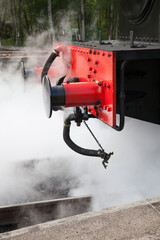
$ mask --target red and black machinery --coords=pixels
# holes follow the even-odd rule
[[[124,128],[124,118],[127,116],[154,123],[160,124],[160,21],[160,0],[133,0],[127,1],[123,0],[119,0],[119,16],[120,20],[119,33],[119,40],[115,41],[103,41],[100,33],[99,42],[76,42],[71,45],[58,44],[47,60],[43,68],[35,68],[36,73],[41,72],[41,79],[43,87],[43,94],[46,112],[48,117],[51,117],[53,111],[60,110],[65,107],[75,107],[75,111],[67,117],[64,123],[64,128],[63,137],[68,146],[78,153],[89,156],[96,156],[102,158],[104,167],[106,166],[110,157],[113,153],[106,153],[100,144],[100,150],[92,150],[79,147],[70,139],[70,130],[71,122],[75,121],[79,127],[82,121],[86,121],[91,118],[98,118],[119,132]],[[56,85],[51,86],[50,78],[60,70],[57,68],[49,68],[58,55],[60,56],[59,61],[64,63],[65,67],[65,74],[57,80]],[[117,120],[117,114],[119,114],[119,120]]]

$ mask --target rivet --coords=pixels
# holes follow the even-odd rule
[[[107,108],[108,113],[109,112],[113,110],[112,109],[109,105]]]
[[[106,82],[103,82],[102,85],[104,87],[108,86],[107,85]]]
[[[103,108],[103,110],[107,110],[107,105],[104,105]]]
[[[97,73],[97,70],[95,69],[94,68],[93,73]]]

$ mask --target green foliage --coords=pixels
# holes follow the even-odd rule
[[[9,39],[2,39],[2,45],[5,46],[14,46],[15,45],[12,38],[7,38]]]
[[[37,34],[41,34],[44,32],[49,31],[48,12],[48,0],[0,0],[0,39],[3,45],[9,44],[18,45],[24,45],[29,36],[34,36]],[[117,36],[118,27],[117,4],[117,0],[85,0],[84,2],[85,24],[86,40],[97,40],[99,35],[100,29],[103,33],[103,39],[114,38]],[[71,34],[73,40],[76,40],[76,34],[77,30],[81,32],[81,22],[82,18],[81,7],[81,0],[52,0],[52,13],[53,23],[55,34],[57,39],[61,39],[62,34],[66,34],[68,39]],[[49,41],[49,34],[46,34],[46,40],[44,41]]]

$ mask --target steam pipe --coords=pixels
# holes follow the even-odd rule
[[[70,114],[65,120],[64,122],[63,137],[64,140],[67,145],[74,151],[82,155],[96,157],[101,157],[103,160],[103,162],[102,162],[105,168],[106,168],[106,165],[104,164],[108,163],[108,161],[110,157],[113,153],[108,153],[110,154],[105,153],[104,150],[99,149],[99,150],[86,149],[81,147],[77,145],[72,141],[70,137],[70,133],[71,121],[76,121],[76,115],[74,114]],[[88,115],[88,118],[86,119],[83,116],[83,120],[89,120],[87,119],[89,118],[94,118],[96,117],[92,115]]]
[[[65,51],[65,47],[66,49],[65,45],[61,44],[62,45],[57,46],[50,55],[45,64],[43,68],[41,76],[41,81],[45,75],[47,75],[51,65],[57,56],[59,56],[60,51]]]
[[[51,65],[57,56],[59,56],[59,53],[55,48],[52,53],[51,53],[44,66],[41,74],[41,80],[42,80],[44,76],[48,74],[49,69]]]

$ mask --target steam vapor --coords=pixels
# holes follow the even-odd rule
[[[50,194],[45,193],[45,188],[50,189],[52,198],[58,196],[53,194],[53,190],[58,185],[57,191],[62,191],[67,188],[67,196],[93,195],[93,209],[97,209],[156,196],[160,195],[160,189],[158,184],[160,181],[160,165],[159,156],[160,128],[156,125],[140,121],[127,118],[124,130],[119,133],[110,128],[98,120],[90,120],[88,123],[106,151],[114,151],[114,155],[111,158],[107,170],[104,169],[100,159],[82,156],[70,150],[64,143],[62,138],[63,116],[63,112],[54,112],[52,119],[47,119],[44,113],[42,100],[41,87],[39,84],[30,82],[25,85],[21,78],[20,73],[14,70],[15,66],[10,65],[8,69],[1,69],[0,72],[1,77],[0,82],[0,105],[1,115],[0,140],[1,144],[0,159],[0,204],[3,205],[40,199],[50,198]],[[82,146],[97,149],[98,147],[83,125],[79,129],[74,125],[71,130],[72,137],[76,143]],[[31,159],[42,160],[36,162],[27,170],[25,163],[31,164]],[[38,186],[44,183],[44,194],[42,194],[43,186],[39,192]]]
[[[113,150],[114,154],[109,161],[107,170],[104,169],[101,163],[102,159],[82,156],[77,154],[67,147],[63,141],[62,133],[63,129],[64,113],[60,112],[53,112],[51,119],[47,119],[43,109],[42,92],[40,84],[31,80],[26,84],[22,79],[19,71],[14,70],[20,67],[12,62],[8,67],[4,67],[0,66],[0,110],[1,114],[0,123],[0,205],[4,205],[42,199],[47,199],[53,197],[58,197],[57,193],[66,189],[66,196],[72,196],[93,195],[93,204],[92,209],[99,209],[111,206],[152,197],[160,195],[160,189],[159,185],[160,179],[160,151],[159,147],[160,139],[160,127],[156,125],[128,118],[126,118],[125,129],[121,132],[117,132],[98,120],[89,120],[88,124],[91,128],[107,153]],[[83,124],[79,129],[74,124],[71,128],[71,136],[76,143],[81,146],[87,148],[98,149],[98,147]],[[37,59],[32,59],[33,66],[37,63]],[[47,33],[42,33],[39,39],[43,38]],[[35,38],[29,38],[28,42],[31,43]],[[49,50],[52,46],[44,46]],[[70,35],[68,40],[70,41],[71,37]],[[40,39],[38,42],[43,43]],[[53,189],[57,190],[56,194]]]

